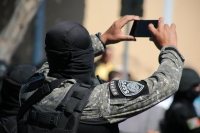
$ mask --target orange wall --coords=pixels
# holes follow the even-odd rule
[[[200,63],[198,57],[200,57],[200,23],[199,25],[200,19],[200,14],[199,16],[200,10],[199,6],[200,4],[200,0],[174,0],[172,21],[176,24],[177,28],[178,38],[178,48],[186,59],[185,66],[191,67],[195,69],[200,73]],[[138,38],[136,42],[129,42],[129,49],[128,53],[129,57],[128,62],[128,69],[133,77],[137,80],[139,80],[151,75],[158,67],[158,60],[159,50],[155,47],[153,43],[146,38]],[[121,6],[120,4],[121,0],[86,0],[85,16],[84,17],[84,25],[88,30],[92,34],[99,32],[105,32],[110,26],[114,21],[119,19],[120,10]],[[164,0],[145,0],[144,7],[144,14],[143,19],[157,19],[164,14]],[[111,62],[116,63],[117,69],[121,70],[123,67],[123,60],[124,42],[109,46],[114,48],[114,56]],[[124,33],[126,28],[123,28]]]

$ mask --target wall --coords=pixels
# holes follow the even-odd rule
[[[197,7],[200,5],[200,0],[194,0],[190,1],[186,0],[174,0],[172,21],[176,24],[177,28],[178,38],[178,47],[182,54],[186,58],[185,66],[191,67],[195,69],[200,73],[200,69],[198,59],[200,56],[200,51],[199,53],[200,45],[199,35],[200,27],[199,23],[200,21],[200,16],[198,13],[200,12],[200,8]],[[157,69],[158,65],[158,58],[159,50],[155,47],[153,43],[146,38],[138,38],[136,42],[129,42],[129,50],[128,52],[129,56],[128,63],[129,61],[128,68],[131,74],[136,80],[140,80],[149,76]],[[120,18],[120,10],[121,6],[120,4],[121,0],[103,0],[99,1],[89,0],[85,0],[85,5],[84,26],[88,29],[91,34],[98,32],[105,32],[112,23]],[[144,7],[144,14],[143,19],[157,19],[164,14],[164,0],[145,0]],[[123,60],[124,42],[115,45],[111,45],[115,51],[114,56],[112,60],[116,65],[119,70],[122,70],[123,66]],[[125,32],[125,28],[123,28],[123,32]]]

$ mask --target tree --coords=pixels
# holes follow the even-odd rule
[[[0,33],[0,60],[4,60],[7,62],[9,62],[12,56],[17,48],[21,42],[26,32],[30,22],[36,13],[42,0],[17,0],[15,9],[13,14],[9,22]]]

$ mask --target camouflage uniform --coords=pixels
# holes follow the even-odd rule
[[[182,73],[183,63],[184,65],[184,59],[175,47],[164,47],[161,51],[159,57],[160,66],[159,66],[157,71],[155,71],[153,75],[145,79],[138,82],[134,81],[117,80],[113,80],[109,82],[97,85],[92,92],[89,99],[87,104],[84,109],[81,119],[105,118],[107,120],[111,123],[119,122],[138,114],[150,108],[171,96],[173,94],[178,90],[180,80]],[[48,95],[39,102],[40,106],[45,109],[55,109],[64,97],[68,91],[76,82],[74,79],[67,79],[62,82],[58,88],[54,89],[52,93]],[[104,46],[96,36],[91,35],[94,51],[95,56],[100,54],[104,52]],[[45,63],[41,69],[37,72],[44,72],[46,75],[46,81],[52,81],[56,78],[48,77],[47,74],[49,69],[48,67],[48,63]]]

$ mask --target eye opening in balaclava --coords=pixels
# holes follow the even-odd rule
[[[45,48],[46,52],[47,60],[48,61],[50,70],[48,75],[53,77],[57,77],[54,75],[60,75],[65,78],[70,79],[75,79],[81,82],[88,84],[90,84],[90,80],[91,74],[93,70],[94,58],[94,53],[90,36],[87,30],[81,25],[77,23],[68,21],[66,21],[56,25],[47,32],[45,40],[46,47]]]

